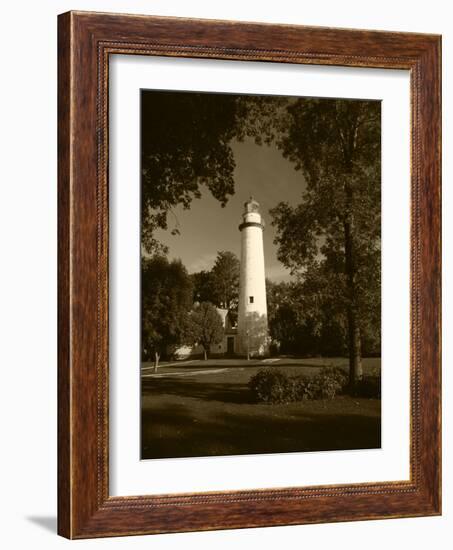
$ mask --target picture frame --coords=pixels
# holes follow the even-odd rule
[[[83,12],[69,12],[59,16],[58,27],[58,333],[58,533],[70,539],[81,538],[282,525],[437,515],[441,514],[441,430],[440,311],[441,284],[440,227],[441,175],[440,80],[441,38],[435,35],[342,29]],[[336,485],[129,496],[109,496],[109,191],[108,187],[109,101],[109,56],[114,54],[175,57],[333,66],[402,69],[410,72],[411,117],[410,358],[410,480],[404,481],[373,482]]]

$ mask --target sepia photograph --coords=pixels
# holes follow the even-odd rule
[[[381,448],[381,102],[376,100],[211,93],[141,89],[141,459],[149,459],[371,449]]]

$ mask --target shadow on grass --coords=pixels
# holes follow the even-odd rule
[[[342,396],[331,401],[307,401],[282,405],[257,404],[247,385],[250,376],[259,370],[255,365],[253,369],[233,369],[213,375],[205,374],[199,376],[142,378],[142,458],[159,458],[315,451],[379,448],[381,444],[380,400],[360,399]],[[321,366],[312,364],[313,372],[317,372]],[[295,369],[300,367],[293,364],[287,364]]]
[[[200,399],[204,401],[219,401],[224,403],[247,404],[253,403],[252,395],[246,384],[241,384],[202,382],[186,378],[182,379],[168,378],[161,378],[157,379],[142,379],[142,395],[150,396],[173,395],[181,397]]]
[[[191,409],[185,406],[172,404],[143,411],[142,418],[142,458],[157,458],[249,454],[337,450],[379,448],[381,444],[381,424],[379,416],[356,414],[331,414],[317,411],[309,412],[304,411],[304,405],[300,403],[287,409],[281,407],[277,410],[272,406],[265,406],[245,414],[218,412],[202,418],[194,416]]]

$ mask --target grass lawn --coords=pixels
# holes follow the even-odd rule
[[[278,405],[254,403],[247,386],[249,380],[260,368],[267,367],[283,370],[288,373],[316,374],[324,366],[347,366],[347,359],[303,359],[281,358],[272,363],[256,360],[223,359],[204,361],[191,361],[162,364],[155,375],[151,364],[142,364],[142,458],[156,458],[225,455],[348,449],[379,448],[381,439],[381,402],[377,399],[363,399],[339,396],[333,400],[308,401]],[[364,359],[364,372],[380,366],[380,359]]]

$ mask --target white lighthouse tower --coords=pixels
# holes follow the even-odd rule
[[[259,211],[259,203],[251,197],[244,205],[243,220],[239,227],[241,234],[240,288],[239,293],[237,353],[250,357],[267,355],[269,344],[266,295],[263,238],[264,222]]]

